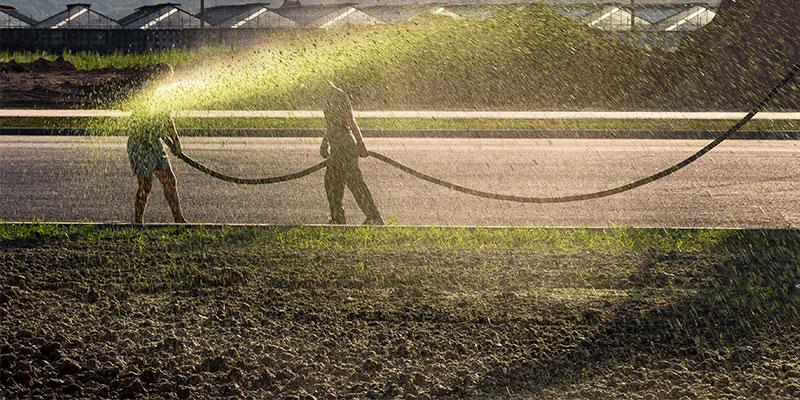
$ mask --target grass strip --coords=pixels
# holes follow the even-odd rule
[[[747,242],[747,248],[742,251],[753,251],[757,249],[800,248],[800,236],[795,230],[737,230],[621,228],[593,229],[578,228],[572,229],[525,228],[355,227],[328,228],[324,227],[300,227],[230,226],[144,227],[35,223],[30,224],[8,223],[0,224],[0,241],[63,242],[99,243],[109,241],[116,241],[146,245],[174,245],[186,247],[267,246],[277,249],[295,249],[313,251],[344,249],[368,251],[394,249],[500,250],[519,249],[534,251],[566,253],[594,252],[607,253],[646,252],[670,253],[730,252]]]
[[[363,129],[378,130],[451,130],[468,131],[479,130],[577,132],[683,132],[724,131],[737,121],[723,120],[615,120],[529,120],[487,119],[431,119],[419,118],[403,119],[381,118],[359,118],[359,124]],[[315,130],[324,129],[324,120],[319,118],[179,118],[175,120],[179,129],[187,130],[185,134],[191,136],[202,136],[202,130]],[[40,118],[6,117],[0,119],[0,128],[88,129],[86,135],[116,134],[115,132],[103,131],[91,128],[101,126],[116,126],[109,123],[109,118]],[[783,132],[800,130],[800,121],[774,120],[754,120],[744,127],[742,132]]]
[[[138,53],[122,53],[100,54],[92,52],[74,52],[67,50],[61,53],[37,51],[0,52],[0,62],[6,62],[13,61],[21,64],[30,63],[40,59],[51,61],[61,57],[75,66],[77,70],[85,71],[112,67],[121,69],[126,68],[139,68],[168,63],[173,65],[190,63],[219,50],[201,48],[196,50],[178,49],[161,50]]]

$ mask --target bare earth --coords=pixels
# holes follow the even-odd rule
[[[233,227],[229,228],[127,228],[30,226],[29,234],[15,235],[29,227],[0,225],[0,398],[303,399],[797,399],[800,394],[800,268],[800,243],[794,231],[645,231],[633,229],[608,231],[506,230]]]
[[[142,68],[129,68],[125,69],[105,68],[86,71],[77,70],[73,65],[60,58],[55,61],[38,60],[31,63],[21,64],[14,62],[0,63],[0,108],[68,108],[77,106],[86,107],[98,106],[139,87],[162,67],[158,65]]]
[[[375,160],[362,160],[362,169],[386,220],[397,224],[436,225],[740,227],[777,227],[796,226],[800,220],[797,204],[800,147],[793,141],[729,141],[689,167],[668,178],[631,192],[600,200],[561,205],[525,205],[474,198],[421,182]],[[677,140],[528,140],[506,139],[368,139],[368,147],[423,171],[475,188],[526,195],[559,195],[581,193],[616,186],[653,173],[675,163],[705,145],[705,141]],[[51,137],[0,136],[0,220],[23,221],[38,218],[56,221],[131,221],[135,181],[130,171],[125,150],[125,138]],[[268,186],[237,186],[209,178],[172,157],[187,217],[195,222],[314,224],[327,222],[327,209],[321,172],[298,181]],[[186,138],[183,144],[188,155],[228,173],[248,177],[275,175],[296,171],[318,162],[317,139],[284,138]],[[159,187],[151,197],[147,217],[150,222],[170,222]],[[351,223],[359,223],[363,218],[348,193],[345,204]]]

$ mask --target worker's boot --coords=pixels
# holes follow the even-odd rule
[[[379,217],[369,217],[364,221],[362,225],[382,226],[386,225],[382,218],[378,216]]]

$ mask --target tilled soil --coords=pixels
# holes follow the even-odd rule
[[[86,107],[102,107],[122,98],[140,87],[149,79],[164,71],[165,66],[159,65],[143,68],[104,68],[86,71],[78,70],[70,63],[60,57],[52,62],[42,59],[29,63],[20,64],[13,61],[0,64],[0,108],[63,108]]]
[[[692,253],[645,251],[533,251],[520,248],[452,249],[447,246],[318,249],[312,242],[293,245],[230,239],[196,244],[160,239],[157,234],[128,240],[21,240],[0,242],[0,335],[2,395],[7,398],[63,397],[238,398],[643,398],[749,398],[794,399],[800,396],[800,350],[797,248],[740,243],[709,250]]]

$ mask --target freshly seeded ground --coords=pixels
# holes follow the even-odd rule
[[[401,396],[412,398],[795,398],[800,396],[799,330],[800,237],[796,231],[654,230],[622,229],[602,230],[375,228],[156,227],[144,228],[1,224],[0,229],[0,285],[3,396],[9,398],[54,395],[169,398],[225,395],[252,398],[383,398]]]
[[[725,131],[738,121],[728,120],[622,120],[580,119],[575,120],[475,119],[425,119],[359,118],[359,127],[379,133],[386,131],[488,131],[517,131],[523,134],[532,131],[562,132],[640,132],[644,138],[650,132],[688,132]],[[275,131],[288,132],[295,131],[324,130],[324,120],[320,118],[175,118],[176,125],[182,136],[211,136],[218,135],[231,136],[264,135]],[[25,128],[82,129],[86,135],[108,134],[113,135],[125,134],[121,129],[97,129],[99,125],[116,126],[112,118],[58,118],[0,117],[0,128]],[[797,132],[800,127],[800,122],[788,120],[755,120],[743,127],[741,132]]]
[[[77,70],[84,71],[106,68],[140,68],[167,63],[174,65],[194,62],[198,59],[209,56],[212,51],[218,53],[224,49],[203,48],[196,51],[192,51],[181,49],[177,49],[143,52],[145,53],[115,53],[102,55],[90,52],[77,52],[65,51],[60,54],[38,51],[10,52],[0,52],[0,63],[13,61],[19,63],[30,63],[42,59],[50,61],[54,61],[60,56],[66,61],[74,65]]]

